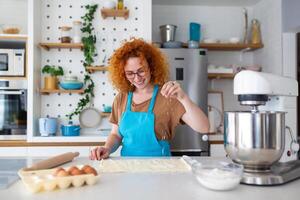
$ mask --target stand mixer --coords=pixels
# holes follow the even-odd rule
[[[297,123],[296,102],[298,94],[298,84],[296,80],[268,73],[249,71],[242,71],[235,76],[234,81],[234,94],[238,96],[238,100],[241,105],[252,107],[250,111],[245,111],[225,112],[224,117],[224,144],[226,152],[233,161],[244,166],[244,174],[241,183],[255,185],[279,185],[300,178],[300,160],[297,160],[297,154],[299,150],[299,145],[296,140],[297,136]]]

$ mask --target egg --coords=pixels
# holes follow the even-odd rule
[[[72,172],[71,170],[70,173],[72,176],[79,175],[85,174],[82,172],[82,171],[77,168],[73,168]]]
[[[97,175],[97,171],[92,167],[88,167],[84,169],[84,172],[87,174],[94,174],[96,176]]]
[[[71,166],[68,170],[68,171],[72,176],[72,171],[75,170],[80,170],[75,166]]]
[[[57,175],[60,170],[65,170],[61,167],[60,167],[58,168],[57,168],[53,174],[54,176],[58,176]]]
[[[62,169],[61,169],[58,171],[56,176],[59,177],[63,177],[71,175],[66,171],[67,170]]]
[[[80,169],[83,171],[84,171],[88,168],[92,168],[91,167],[90,165],[85,165]]]

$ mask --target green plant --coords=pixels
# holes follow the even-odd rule
[[[63,76],[64,74],[63,68],[60,66],[56,67],[55,65],[45,65],[42,70],[42,73],[49,74],[51,75],[49,76]]]
[[[81,17],[83,20],[83,26],[81,30],[83,34],[82,41],[84,48],[83,46],[84,56],[84,61],[83,65],[85,68],[84,84],[86,85],[83,96],[79,101],[77,104],[77,106],[73,112],[67,115],[70,121],[74,115],[77,115],[81,113],[81,112],[88,104],[94,96],[94,88],[95,86],[93,81],[91,78],[90,73],[87,69],[87,67],[92,65],[94,61],[94,57],[97,56],[95,42],[96,44],[96,37],[94,33],[94,28],[92,22],[94,18],[94,15],[99,5],[95,4],[93,5],[86,5],[85,7],[86,11],[85,15]]]

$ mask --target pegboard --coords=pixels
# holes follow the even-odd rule
[[[85,5],[98,2],[98,6],[93,23],[97,40],[96,46],[98,55],[95,59],[94,65],[107,65],[110,57],[114,51],[119,47],[122,41],[131,37],[135,37],[144,38],[146,18],[152,16],[145,16],[145,9],[151,9],[145,7],[144,0],[124,1],[124,6],[131,11],[127,20],[123,18],[115,18],[111,17],[104,19],[101,16],[100,10],[104,1],[76,0],[43,0],[41,4],[41,34],[42,42],[60,42],[61,26],[72,26],[73,21],[78,20],[82,21],[81,18],[85,13]],[[63,67],[65,74],[69,74],[76,75],[81,82],[85,73],[83,65],[83,51],[76,49],[50,49],[50,51],[42,50],[41,55],[41,67],[47,64],[52,65],[59,65]],[[60,123],[66,124],[68,120],[65,116],[76,108],[78,100],[82,97],[78,94],[69,94],[63,93],[59,94],[41,95],[41,117],[57,117]],[[104,105],[111,105],[117,92],[108,81],[107,71],[90,74],[95,84],[95,97],[93,101],[93,106],[101,111]],[[103,118],[100,126],[94,129],[81,129],[81,135],[95,133],[100,129],[106,129],[110,127],[107,118]],[[78,116],[74,116],[73,121],[79,124]],[[43,88],[43,74],[41,74],[42,80],[40,87]]]

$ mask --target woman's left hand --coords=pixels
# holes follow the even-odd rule
[[[186,95],[186,94],[183,90],[178,82],[174,81],[169,81],[164,84],[161,90],[161,93],[164,97],[169,98],[177,98],[178,100],[182,100]]]

